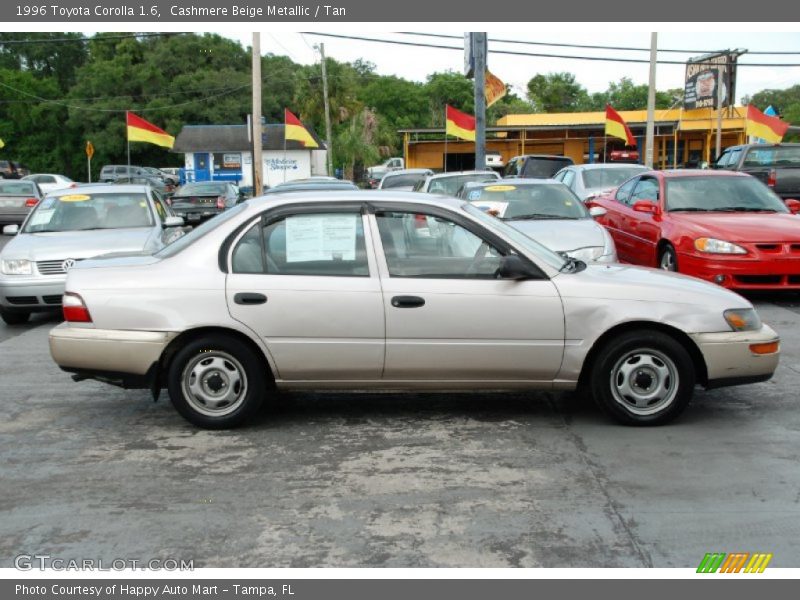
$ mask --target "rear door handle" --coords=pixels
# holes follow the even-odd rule
[[[242,305],[254,305],[263,304],[267,302],[267,298],[265,295],[258,293],[236,293],[234,296],[234,303]]]
[[[398,308],[411,308],[420,307],[424,306],[425,302],[423,298],[416,296],[396,296],[391,299],[391,306]]]

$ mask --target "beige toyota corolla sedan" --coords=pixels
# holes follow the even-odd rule
[[[779,362],[779,338],[743,297],[700,280],[653,269],[614,264],[590,265],[558,255],[512,227],[463,201],[439,196],[384,191],[304,193],[253,199],[228,210],[152,256],[132,255],[82,261],[69,271],[63,305],[66,322],[50,332],[52,358],[77,380],[92,378],[128,387],[167,389],[177,411],[192,423],[207,428],[230,428],[248,420],[274,389],[508,390],[569,390],[584,387],[613,418],[625,424],[652,425],[669,422],[686,408],[698,383],[706,388],[768,380]]]

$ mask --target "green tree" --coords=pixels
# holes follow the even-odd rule
[[[473,82],[461,74],[451,71],[441,73],[435,73],[429,76],[423,89],[427,100],[429,114],[427,126],[434,127],[443,127],[445,122],[445,105],[448,104],[459,110],[472,114],[474,113],[474,99]]]
[[[536,112],[575,112],[583,110],[589,106],[589,96],[585,88],[576,82],[574,74],[565,72],[538,74],[527,83],[527,93],[528,99]]]

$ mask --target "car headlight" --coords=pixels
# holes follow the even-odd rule
[[[746,254],[747,250],[742,247],[730,242],[713,238],[707,238],[703,237],[695,240],[694,244],[696,249],[701,252],[719,254]]]
[[[753,331],[761,328],[761,323],[760,318],[754,308],[748,309],[730,309],[723,312],[724,319],[734,331]]]
[[[0,267],[3,273],[7,275],[32,275],[32,262],[26,259],[17,259],[5,260],[0,261]]]

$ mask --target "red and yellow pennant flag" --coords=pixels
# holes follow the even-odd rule
[[[611,136],[624,140],[627,146],[636,146],[636,141],[629,128],[620,115],[610,105],[606,105],[606,111],[605,134]]]
[[[130,112],[126,112],[126,116],[128,141],[145,142],[168,148],[172,148],[174,144],[175,138],[153,124]]]
[[[302,143],[305,148],[317,148],[320,147],[310,133],[296,116],[286,108],[285,110],[285,141],[294,140]]]
[[[776,143],[780,142],[789,128],[789,124],[776,117],[766,115],[751,104],[747,106],[746,129],[746,134],[764,139],[768,142]]]
[[[452,135],[458,138],[474,142],[476,138],[476,130],[475,117],[462,112],[446,104],[446,134]]]
[[[489,107],[506,95],[507,92],[505,83],[496,76],[487,70],[485,73],[485,89],[486,107]]]

